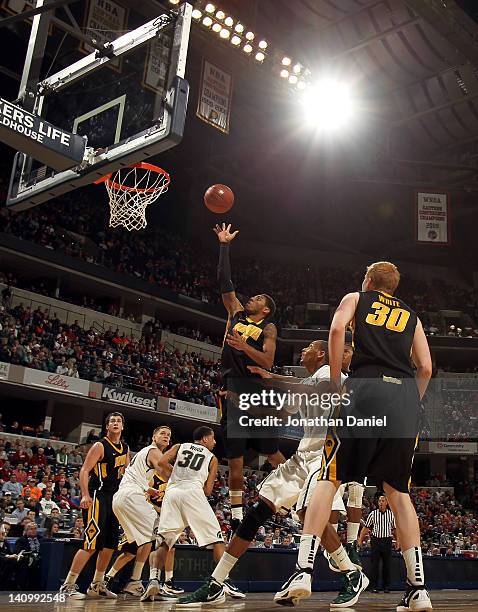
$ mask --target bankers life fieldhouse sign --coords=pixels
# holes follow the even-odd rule
[[[82,162],[87,144],[84,138],[75,134],[72,134],[54,126],[38,116],[30,113],[12,103],[0,98],[0,140],[14,149],[25,153],[40,162],[57,171],[62,171],[73,167]]]

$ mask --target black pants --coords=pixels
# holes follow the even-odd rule
[[[387,590],[390,586],[390,567],[392,551],[392,538],[379,538],[371,536],[371,588],[379,588],[379,581],[380,559],[383,563],[382,578],[383,576],[383,588]]]

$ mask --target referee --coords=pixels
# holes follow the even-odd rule
[[[367,518],[364,529],[361,532],[358,541],[358,547],[362,546],[363,541],[367,535],[371,533],[371,591],[375,593],[380,592],[379,585],[379,575],[380,559],[383,563],[383,589],[385,593],[390,592],[390,566],[392,550],[392,539],[395,534],[395,523],[393,513],[388,507],[388,503],[385,496],[381,495],[378,500],[378,508],[370,513]]]

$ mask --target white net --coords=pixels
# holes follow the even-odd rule
[[[122,168],[114,173],[104,182],[110,201],[110,227],[124,226],[129,231],[142,229],[147,226],[146,215],[146,208],[168,190],[170,178],[165,171],[145,163],[140,163],[133,166]]]

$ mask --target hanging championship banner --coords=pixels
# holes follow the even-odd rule
[[[201,78],[197,112],[198,117],[207,123],[215,127],[222,132],[228,134],[229,132],[233,80],[231,75],[206,60],[203,60],[202,74]]]
[[[85,28],[85,34],[96,40],[98,44],[103,44],[114,41],[120,36],[124,34],[126,29],[128,13],[127,9],[112,0],[89,0]],[[121,70],[121,57],[106,64],[120,73]],[[87,53],[91,53],[96,49],[83,42],[80,44],[80,51]]]
[[[416,203],[416,238],[418,242],[424,243],[449,244],[448,194],[444,192],[423,192],[415,191]]]
[[[149,44],[148,55],[145,66],[142,85],[151,90],[158,93],[159,96],[164,96],[166,92],[170,54],[171,50],[171,37],[163,35],[155,39]]]

